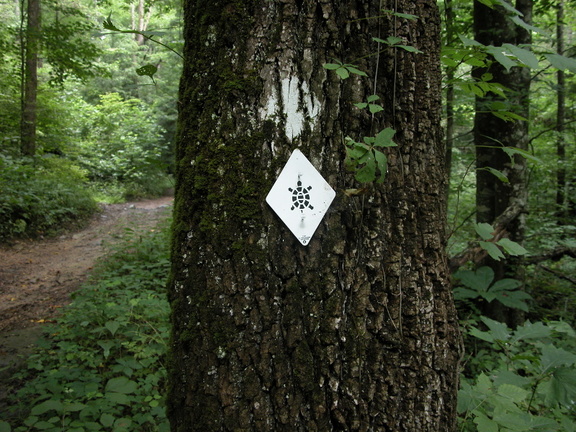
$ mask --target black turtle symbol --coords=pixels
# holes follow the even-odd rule
[[[302,210],[305,208],[313,209],[313,207],[310,203],[310,196],[309,192],[312,188],[311,186],[305,187],[302,186],[302,182],[299,180],[295,189],[289,188],[288,189],[292,194],[292,205],[291,210],[298,209]]]

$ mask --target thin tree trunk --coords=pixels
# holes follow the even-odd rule
[[[169,287],[173,326],[169,371],[169,416],[173,431],[429,431],[454,430],[460,338],[451,295],[445,250],[445,149],[440,128],[439,18],[435,0],[382,2],[345,0],[302,1],[298,0],[240,2],[187,0],[185,4],[185,61],[181,83],[172,269]],[[336,199],[308,245],[303,247],[265,203],[266,195],[293,149],[299,148],[337,191]],[[389,168],[385,183],[368,187],[365,195],[349,197],[342,191],[359,187],[344,167],[344,135],[360,139],[387,126],[397,129],[397,147],[388,150]],[[377,87],[386,109],[378,122],[352,105],[371,95],[377,65],[372,38],[380,27],[382,34],[402,37],[422,51],[421,55],[391,48],[379,57]],[[334,59],[355,63],[370,73],[371,79],[354,76],[344,82],[321,65]],[[366,20],[398,5],[398,11],[419,16],[416,22],[393,16]]]
[[[37,106],[38,76],[37,78],[38,60],[38,55],[40,44],[41,15],[40,10],[40,0],[28,0],[27,7],[27,22],[24,59],[25,63],[23,79],[21,125],[21,151],[24,156],[34,156],[36,152],[36,128]]]
[[[132,24],[132,29],[142,32],[146,31],[149,22],[150,14],[146,14],[145,5],[145,0],[137,0],[138,2],[136,6],[133,4],[130,5],[131,10]],[[142,45],[145,43],[146,39],[142,34],[134,34],[134,38],[138,45]]]
[[[480,80],[483,74],[488,72],[493,75],[493,81],[503,85],[510,90],[505,99],[491,93],[476,99],[476,111],[474,123],[474,138],[477,161],[476,202],[477,222],[493,223],[507,208],[514,206],[525,209],[527,204],[526,168],[525,159],[517,156],[512,159],[501,148],[505,146],[528,150],[529,121],[504,121],[491,113],[493,102],[503,102],[509,106],[509,110],[527,119],[529,118],[529,104],[530,72],[529,68],[513,67],[508,71],[500,64],[494,61],[489,69],[479,67],[473,71],[473,75]],[[478,1],[474,1],[474,27],[476,40],[485,45],[500,46],[505,43],[519,44],[529,44],[531,40],[529,32],[513,23],[509,18],[504,8],[497,6],[490,8]],[[495,273],[495,281],[509,276],[522,279],[519,268],[512,259],[496,261],[488,257],[482,264],[491,266]],[[484,313],[501,321],[506,321],[512,325],[522,319],[515,312],[503,307],[497,302],[493,302],[486,306]],[[525,230],[525,213],[521,212],[507,227],[510,239],[519,243],[523,243]],[[522,14],[525,21],[530,22],[532,0],[518,0],[515,6]],[[510,182],[502,182],[485,168],[493,168],[505,174]]]
[[[565,124],[566,119],[565,108],[565,93],[566,89],[565,78],[565,72],[559,69],[557,72],[557,97],[556,140],[557,161],[556,182],[556,205],[557,223],[564,224],[568,222],[567,202],[566,197],[566,157]],[[556,38],[558,54],[564,55],[564,8],[563,1],[559,0],[557,6],[556,24],[557,36]]]

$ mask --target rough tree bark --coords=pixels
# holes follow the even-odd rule
[[[510,158],[501,148],[505,146],[527,150],[529,139],[529,121],[506,121],[492,114],[492,104],[497,101],[508,105],[508,110],[529,119],[529,109],[530,69],[523,67],[513,67],[509,70],[496,61],[487,68],[476,68],[472,73],[478,80],[485,72],[492,74],[494,82],[502,84],[509,90],[506,98],[490,93],[483,97],[476,97],[476,110],[474,124],[474,140],[476,151],[477,176],[476,185],[476,222],[492,223],[510,207],[526,209],[527,198],[526,169],[525,159],[516,155],[512,162]],[[484,45],[500,46],[506,43],[518,45],[531,43],[531,34],[510,20],[511,13],[500,6],[488,7],[478,1],[474,1],[474,30],[476,40]],[[491,266],[495,273],[495,281],[507,277],[519,277],[514,261],[495,261],[489,257],[480,264]],[[525,210],[505,226],[510,239],[519,243],[523,243],[525,228]],[[491,302],[483,313],[501,321],[507,321],[512,325],[517,318],[506,309],[501,308],[499,302]],[[517,0],[515,6],[525,22],[531,23],[532,0]],[[504,183],[484,168],[493,168],[502,172],[508,177],[509,183]]]
[[[450,431],[454,427],[460,341],[445,256],[445,151],[440,126],[439,16],[435,1],[356,1],[352,0],[186,1],[185,6],[185,60],[180,92],[177,174],[171,280],[169,286],[173,328],[169,368],[169,416],[173,431]],[[335,201],[307,247],[302,246],[265,203],[266,195],[292,151],[298,147],[338,192]],[[389,149],[389,171],[384,184],[368,187],[365,195],[347,196],[342,190],[359,186],[344,168],[343,136],[366,136],[386,126],[396,128],[398,147]],[[354,62],[372,78],[353,77],[344,81],[321,66],[336,59]],[[352,105],[371,94],[374,82],[384,104],[383,121],[376,121]],[[378,58],[372,36],[396,35],[422,51],[422,55],[387,47]],[[397,4],[398,11],[419,16],[411,21],[388,13],[376,20],[381,8],[393,10]]]

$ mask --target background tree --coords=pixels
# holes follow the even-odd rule
[[[493,80],[504,87],[507,91],[505,96],[489,92],[476,99],[476,110],[474,124],[474,141],[476,152],[476,219],[478,223],[493,224],[500,215],[514,207],[514,216],[508,220],[505,228],[511,240],[522,244],[525,233],[525,215],[527,204],[526,163],[524,158],[518,155],[510,156],[502,147],[514,147],[526,152],[528,148],[529,136],[529,96],[531,77],[529,68],[512,65],[507,65],[494,59],[488,62],[488,67],[474,68],[473,75],[479,82]],[[490,7],[479,1],[474,1],[474,31],[476,41],[485,46],[498,47],[509,44],[520,47],[531,45],[531,33],[511,19],[520,17],[527,23],[531,23],[532,1],[517,0],[514,11],[497,4]],[[496,280],[506,277],[514,277],[518,271],[511,266],[511,261],[497,260],[487,257],[482,264],[487,264],[494,270]],[[499,303],[493,302],[484,313],[504,321],[503,311],[496,310]],[[506,181],[494,174],[495,170],[506,175]],[[512,118],[502,117],[501,110],[512,114]]]
[[[346,430],[449,431],[454,427],[459,350],[459,336],[449,287],[445,253],[445,152],[440,125],[439,16],[435,1],[383,1],[380,9],[371,1],[291,1],[262,2],[185,1],[185,61],[181,85],[172,274],[169,284],[173,323],[168,414],[174,431],[271,430],[277,431]],[[309,245],[303,248],[264,202],[265,196],[291,152],[299,147],[338,191],[336,200]],[[384,184],[365,185],[365,195],[347,196],[343,191],[361,188],[344,168],[344,135],[360,140],[362,136],[376,134],[385,127],[395,128],[397,146],[387,152],[389,165]],[[321,65],[337,58],[370,72],[373,81],[355,76],[343,82]],[[363,102],[375,91],[383,97],[382,121],[353,107],[352,102]],[[372,42],[373,36],[413,45],[420,53]]]
[[[22,13],[22,17],[25,17],[26,27],[25,36],[22,40],[22,92],[21,99],[22,103],[21,120],[21,151],[24,156],[33,156],[36,152],[36,135],[37,103],[38,81],[38,63],[41,35],[41,13],[40,0],[27,0],[26,14]],[[24,2],[22,2],[22,12],[24,8]]]

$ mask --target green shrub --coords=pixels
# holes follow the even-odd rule
[[[463,375],[458,400],[458,410],[460,414],[460,431],[473,432],[553,431],[576,432],[576,343],[576,332],[565,322],[534,323],[528,322],[513,330],[503,324],[482,316],[478,325],[470,328],[468,334],[477,340],[476,350],[468,359],[467,370],[475,372],[469,376]]]
[[[122,183],[132,183],[143,185],[150,181],[150,177],[164,172],[166,167],[161,161],[162,151],[162,134],[164,130],[156,124],[150,108],[137,99],[124,100],[117,92],[100,96],[100,103],[95,106],[86,106],[82,113],[82,120],[80,126],[80,139],[77,159],[79,164],[87,170],[92,181],[118,181]]]
[[[85,219],[97,210],[97,206],[90,194],[83,186],[86,180],[84,175],[80,169],[69,162],[61,159],[53,158],[14,159],[0,155],[0,238],[8,238],[18,236],[33,236],[46,233],[56,232],[66,225],[79,222]]]

